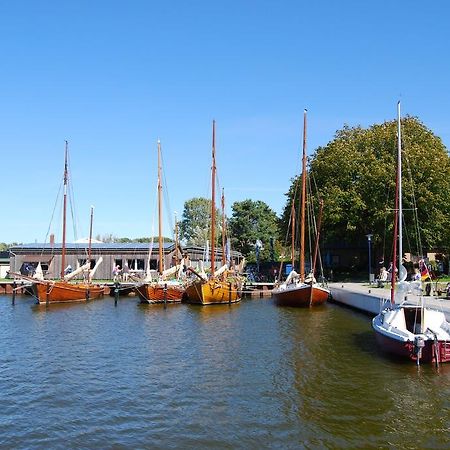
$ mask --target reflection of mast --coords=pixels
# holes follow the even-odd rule
[[[306,197],[306,126],[307,122],[306,119],[307,111],[305,108],[304,113],[303,147],[302,158],[302,183],[301,202],[300,206],[301,208],[300,241],[300,278],[302,282],[305,280],[305,222]]]
[[[211,196],[212,194],[211,201],[211,274],[214,275],[215,269],[215,222],[216,218],[215,203],[215,186],[216,172],[215,149],[215,120],[213,120],[213,125],[212,148],[212,185]]]
[[[158,233],[159,258],[159,262],[158,271],[160,275],[162,274],[164,269],[163,264],[163,249],[162,226],[162,192],[161,169],[161,147],[159,139],[158,141],[158,180],[157,184],[158,194]]]
[[[222,196],[221,200],[222,212],[222,264],[225,265],[227,261],[226,260],[226,231],[225,210],[225,203],[224,190],[222,187]]]
[[[68,172],[68,143],[69,142],[65,141],[65,152],[64,175],[64,182],[63,205],[63,219],[62,240],[62,244],[61,265],[61,279],[65,278],[64,277],[65,264],[66,250],[66,220],[67,198]]]

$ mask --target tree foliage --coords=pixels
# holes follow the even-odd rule
[[[180,225],[180,235],[181,239],[192,245],[198,245],[203,246],[210,239],[211,207],[211,200],[202,197],[198,197],[185,201],[184,208]],[[216,209],[216,235],[219,243],[219,237],[221,233],[221,215],[218,209]]]
[[[352,128],[346,127],[336,133],[334,140],[324,147],[318,147],[310,161],[310,178],[317,188],[320,196],[325,202],[322,231],[322,236],[329,243],[362,241],[368,233],[374,234],[374,242],[380,248],[385,246],[390,250],[392,231],[397,151],[397,121],[393,120],[379,125],[374,125],[366,129],[359,127]],[[450,221],[447,209],[450,199],[450,160],[446,148],[440,140],[415,117],[405,117],[402,121],[403,200],[405,229],[408,233],[404,240],[411,243],[411,248],[404,250],[420,254],[423,250],[438,247],[447,251],[450,247]],[[286,230],[292,196],[295,189],[296,178],[292,183],[283,215],[283,229]],[[418,230],[413,226],[415,213],[418,218]],[[413,246],[416,241],[422,243],[422,249]]]
[[[260,261],[269,261],[273,258],[277,258],[275,241],[278,235],[278,219],[275,212],[263,201],[255,201],[248,199],[243,201],[233,203],[232,208],[232,217],[230,218],[228,227],[231,235],[233,249],[240,251],[247,258],[249,262],[255,261],[255,244],[258,239],[261,241],[264,247],[260,254]],[[271,238],[275,250],[275,254],[271,255]]]

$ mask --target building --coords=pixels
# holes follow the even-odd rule
[[[91,243],[91,268],[94,268],[97,263],[102,260],[95,273],[95,279],[102,280],[108,280],[112,278],[113,268],[118,265],[122,269],[128,267],[130,273],[142,278],[146,272],[148,267],[154,270],[158,269],[159,255],[158,242],[154,243],[150,254],[150,243],[97,243]],[[59,278],[61,273],[62,247],[59,243],[49,243],[43,244],[36,243],[17,245],[10,248],[10,272],[20,273],[24,275],[32,275],[40,262],[45,278]],[[73,270],[86,263],[88,256],[88,243],[84,242],[66,243],[65,269]],[[168,268],[175,265],[176,259],[181,260],[180,250],[176,251],[174,243],[165,243],[163,249],[164,267]],[[183,247],[182,251],[189,257],[190,263],[194,268],[198,268],[200,261],[204,260],[205,251],[204,247]],[[235,264],[239,264],[243,257],[239,252],[232,251],[231,258]],[[217,265],[222,262],[222,251],[217,249],[216,254]]]
[[[0,279],[2,278],[6,278],[7,274],[7,273],[10,269],[10,261],[9,252],[7,251],[0,251]]]

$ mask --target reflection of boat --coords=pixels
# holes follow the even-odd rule
[[[214,304],[235,303],[240,301],[241,291],[241,283],[239,278],[230,272],[226,264],[216,271],[215,268],[215,243],[216,237],[215,233],[216,217],[215,189],[216,177],[215,142],[215,121],[213,121],[212,154],[212,178],[211,201],[211,224],[210,247],[211,255],[210,257],[211,265],[209,278],[203,274],[199,274],[192,269],[188,269],[197,277],[186,289],[187,302],[196,304],[207,305]]]
[[[398,253],[399,280],[396,284],[396,276],[392,277],[391,286],[391,306],[385,309],[373,319],[372,324],[376,334],[377,341],[383,350],[413,360],[418,364],[422,361],[438,363],[450,361],[450,325],[447,321],[443,312],[424,306],[423,301],[421,281],[417,280],[410,282],[406,282],[407,270],[402,264],[403,255],[402,240],[402,224],[403,220],[402,197],[402,166],[400,105],[399,101],[398,106],[398,145],[395,205],[393,265],[392,273],[396,273]],[[417,304],[409,304],[405,303],[406,294],[414,294],[418,300]]]
[[[162,234],[162,188],[161,165],[161,150],[160,141],[158,141],[158,220],[159,224],[158,229],[158,247],[159,251],[158,272],[158,279],[152,281],[150,269],[150,257],[148,265],[148,274],[145,281],[137,286],[136,290],[142,302],[147,303],[181,302],[185,289],[183,283],[176,279],[167,280],[167,277],[178,272],[182,264],[164,271],[163,239]],[[177,245],[175,251],[178,252]]]
[[[64,178],[63,211],[62,252],[61,259],[61,281],[57,281],[31,278],[33,282],[32,289],[37,301],[44,304],[59,302],[70,302],[85,301],[103,296],[104,292],[104,287],[90,283],[93,272],[101,261],[101,258],[91,272],[91,250],[93,210],[91,210],[91,218],[89,244],[88,256],[87,263],[75,271],[69,274],[64,274],[66,250],[66,221],[67,199],[68,173],[68,145],[66,140],[65,153]],[[88,273],[87,279],[87,283],[70,283],[69,280],[83,271]]]
[[[301,215],[300,230],[300,274],[294,270],[294,261],[295,209],[292,205],[291,221],[292,229],[291,233],[292,241],[292,270],[285,281],[273,289],[272,294],[277,304],[281,306],[308,307],[319,305],[327,301],[330,292],[326,286],[316,282],[314,275],[316,265],[318,250],[320,223],[320,219],[317,227],[316,240],[312,270],[308,277],[305,277],[305,232],[306,210],[306,200],[307,192],[306,179],[307,175],[306,170],[306,109],[304,115],[303,149],[302,156],[302,186],[300,210]],[[319,216],[322,216],[320,210]]]

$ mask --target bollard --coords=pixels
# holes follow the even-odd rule
[[[115,285],[114,294],[115,302],[115,306],[117,306],[119,295],[119,284],[116,280]]]
[[[12,301],[12,305],[15,305],[16,288],[16,281],[14,281],[13,284]]]

